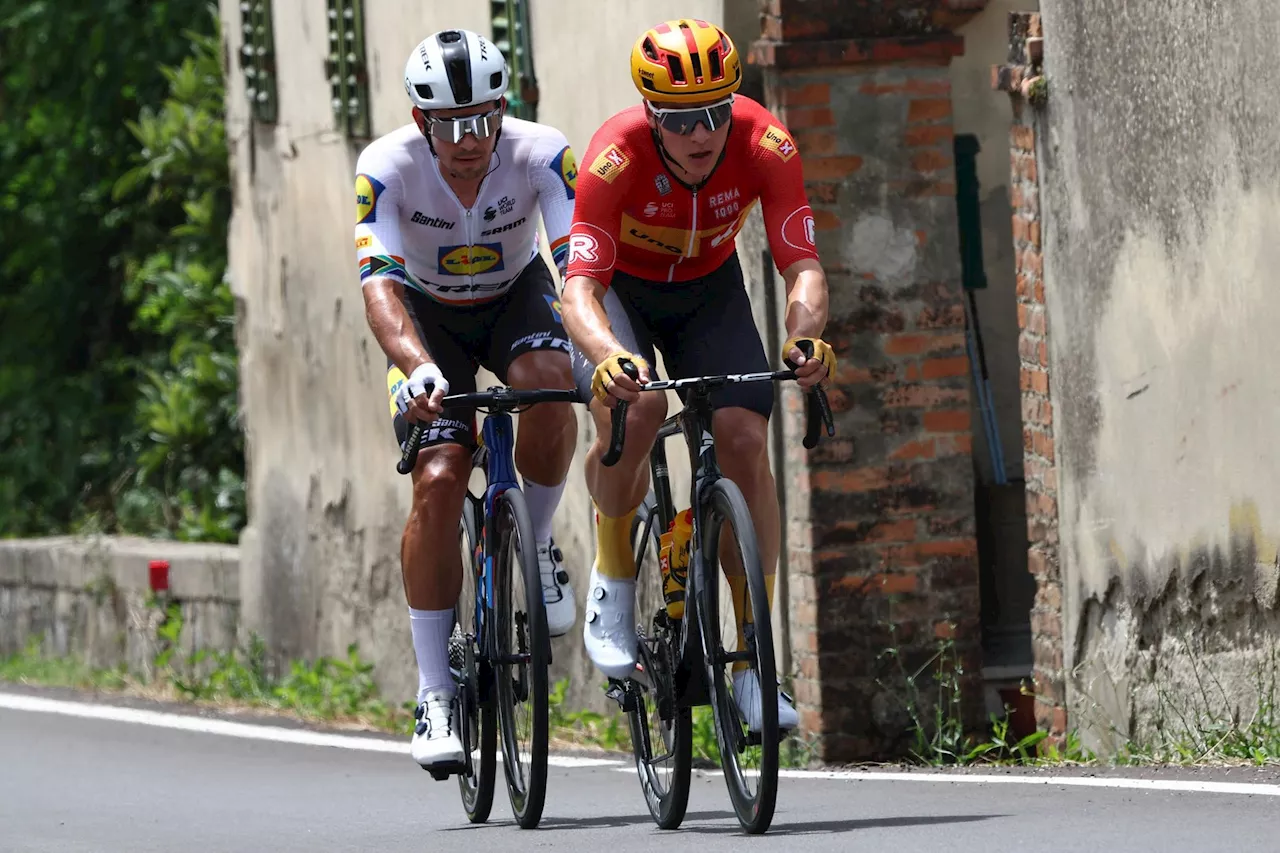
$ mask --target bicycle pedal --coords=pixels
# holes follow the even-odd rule
[[[422,769],[430,774],[435,781],[446,781],[450,776],[461,774],[466,772],[466,767],[464,762],[455,762],[453,763],[441,764],[430,766],[422,766]]]
[[[635,709],[634,695],[624,682],[621,682],[614,679],[610,679],[608,688],[606,691],[606,697],[613,699],[624,713],[628,713]]]

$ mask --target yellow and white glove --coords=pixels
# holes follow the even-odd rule
[[[592,394],[602,402],[607,402],[609,397],[608,386],[610,382],[616,378],[625,375],[621,362],[629,360],[634,363],[639,370],[647,370],[647,362],[642,357],[623,350],[619,350],[609,355],[597,365],[593,374],[592,383]]]
[[[832,347],[826,342],[819,338],[795,336],[787,340],[782,349],[782,355],[784,362],[791,366],[791,352],[794,348],[798,348],[800,343],[807,342],[812,345],[813,353],[806,361],[817,360],[826,368],[826,375],[823,379],[829,379],[833,376],[836,369],[836,358]],[[803,349],[800,350],[803,356]]]

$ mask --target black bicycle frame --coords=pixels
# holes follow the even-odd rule
[[[660,532],[667,531],[677,514],[669,482],[669,472],[664,440],[682,433],[689,456],[692,475],[689,498],[693,519],[691,536],[700,546],[690,549],[690,563],[686,577],[685,601],[693,602],[704,579],[704,549],[701,545],[702,521],[699,510],[702,494],[722,475],[718,465],[712,433],[711,385],[706,382],[698,382],[689,388],[684,407],[661,424],[650,455],[651,473],[656,505],[646,522],[641,542],[647,544],[656,518]],[[680,708],[710,705],[710,697],[703,671],[703,653],[700,630],[694,603],[681,621],[679,654],[674,675],[676,704]]]

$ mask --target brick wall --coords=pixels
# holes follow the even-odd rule
[[[1037,580],[1037,594],[1031,615],[1037,724],[1060,744],[1066,728],[1062,627],[1062,590],[1059,559],[1058,497],[1053,414],[1049,378],[1050,362],[1043,270],[1039,161],[1037,155],[1039,121],[1038,88],[1042,82],[1043,32],[1039,13],[1012,13],[1009,18],[1010,52],[1008,64],[993,67],[993,88],[1010,93],[1015,117],[1011,132],[1011,178],[1010,189],[1017,283],[1026,501],[1029,546],[1028,567]]]
[[[841,361],[829,391],[839,433],[809,453],[800,446],[800,397],[790,389],[785,396],[790,580],[795,689],[804,730],[815,738],[819,758],[829,762],[901,755],[906,726],[899,699],[904,680],[884,650],[896,644],[912,671],[933,654],[938,636],[954,636],[964,664],[968,722],[981,721],[979,600],[976,556],[969,389],[957,231],[948,61],[959,42],[946,33],[936,40],[885,37],[846,43],[825,38],[820,49],[807,50],[805,42],[757,42],[752,59],[765,65],[767,103],[791,129],[802,156],[820,252],[830,285],[831,313],[827,334]],[[782,2],[783,31],[822,35],[821,20],[791,21]]]

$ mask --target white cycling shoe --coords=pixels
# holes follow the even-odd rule
[[[549,634],[553,637],[563,636],[571,630],[576,620],[576,606],[573,589],[568,575],[563,566],[563,556],[561,550],[555,545],[553,540],[537,546],[538,561]]]
[[[411,756],[427,771],[450,772],[461,771],[464,766],[464,751],[457,729],[454,724],[457,707],[453,696],[442,692],[428,692],[426,698],[415,710],[416,723],[411,744]]]
[[[737,706],[743,717],[747,722],[749,731],[759,733],[762,723],[762,711],[758,673],[753,670],[747,669],[732,674],[733,691]],[[777,693],[778,715],[778,728],[782,732],[797,728],[799,723],[798,713],[779,687]]]
[[[584,641],[589,657],[598,669],[608,677],[621,680],[630,676],[635,670],[638,643],[634,618],[636,581],[614,579],[599,574],[597,561],[592,567],[585,613]]]

